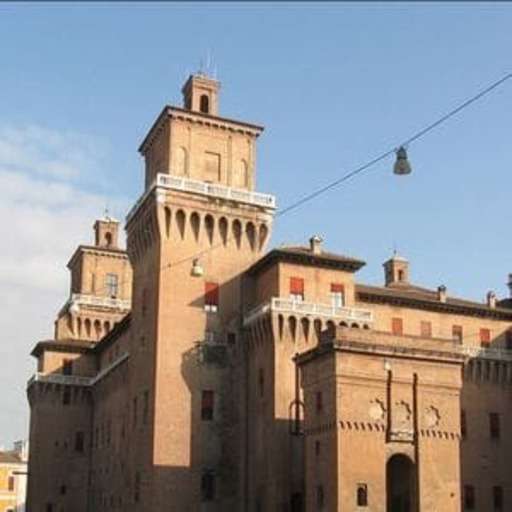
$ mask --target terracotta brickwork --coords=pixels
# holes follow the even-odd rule
[[[126,218],[127,248],[119,248],[119,223],[107,217],[95,223],[95,245],[79,247],[68,264],[71,274],[70,296],[57,315],[54,340],[40,341],[33,350],[39,366],[27,389],[31,409],[28,511],[115,511],[294,512],[343,511],[432,512],[508,510],[512,501],[510,403],[512,380],[512,308],[490,295],[482,304],[453,298],[444,286],[428,289],[414,285],[407,259],[395,255],[384,263],[384,287],[359,284],[356,273],[365,263],[357,258],[328,252],[317,235],[304,246],[282,246],[266,253],[276,204],[273,196],[256,192],[256,144],[263,127],[219,116],[219,83],[205,76],[192,76],[184,85],[182,107],[165,106],[139,148],[145,163],[145,188]]]

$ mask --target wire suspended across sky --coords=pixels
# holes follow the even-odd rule
[[[406,148],[411,144],[427,134],[488,94],[512,77],[512,73],[509,73],[504,76],[490,85],[461,104],[397,145],[362,165],[343,175],[339,178],[332,181],[326,185],[306,195],[280,210],[274,216],[274,218],[279,218],[298,208],[330,190],[335,188],[368,170],[383,160],[396,153],[401,149]],[[199,258],[203,255],[225,244],[223,242],[200,251],[189,257],[184,258],[175,262],[164,265],[162,269],[175,267]],[[234,235],[226,240],[235,239]]]

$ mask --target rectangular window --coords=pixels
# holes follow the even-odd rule
[[[74,448],[76,452],[83,453],[84,451],[84,441],[85,441],[84,437],[84,433],[80,431],[79,431],[75,433],[75,446]]]
[[[204,421],[212,421],[214,412],[214,392],[211,390],[203,390],[201,397],[201,419]]]
[[[118,293],[118,275],[110,273],[107,273],[106,278],[106,284],[107,292],[108,296],[113,298],[117,297]]]
[[[392,330],[392,334],[397,335],[402,335],[403,333],[403,322],[402,318],[400,318],[394,317],[396,318],[392,318],[392,324],[391,326]]]
[[[465,410],[461,410],[461,435],[462,439],[465,439],[467,435],[466,413],[466,411]]]
[[[340,308],[344,306],[344,285],[337,283],[331,283],[330,298],[331,296],[331,304],[333,307]]]
[[[214,501],[215,497],[215,475],[209,472],[203,474],[201,480],[201,497],[203,502],[207,502]]]
[[[480,341],[481,347],[486,348],[490,347],[490,341],[491,337],[490,334],[490,330],[486,328],[481,328],[480,331]]]
[[[217,283],[209,282],[205,282],[205,288],[204,303],[205,311],[212,312],[217,312],[219,303],[219,286]]]
[[[505,336],[505,346],[507,350],[512,350],[512,330],[507,330]]]
[[[474,487],[471,485],[465,485],[464,488],[463,496],[464,504],[464,509],[467,510],[475,510],[475,494]]]
[[[63,375],[72,375],[73,373],[73,361],[70,359],[65,359],[63,360],[62,371]]]
[[[358,485],[357,483],[356,494],[356,500],[357,506],[363,507],[367,507],[368,505],[368,491],[367,484],[363,483],[359,483]]]
[[[491,412],[489,415],[489,419],[490,437],[493,439],[499,439],[500,437],[500,417],[499,413]]]
[[[317,413],[321,413],[323,410],[323,396],[322,391],[317,391],[316,394],[316,411]]]
[[[420,328],[420,332],[422,337],[426,338],[430,338],[432,335],[432,326],[431,322],[427,321],[421,321]]]
[[[461,343],[463,340],[463,327],[459,325],[453,325],[452,328],[452,339],[457,342]]]
[[[498,511],[502,511],[504,508],[504,504],[503,487],[501,486],[496,485],[492,487],[493,495],[493,510]]]
[[[13,492],[15,488],[15,480],[13,475],[9,475],[8,478],[8,491]]]
[[[304,301],[304,279],[296,277],[290,277],[290,299],[294,301]]]
[[[63,405],[69,405],[71,400],[71,393],[69,388],[67,387],[65,387],[63,393],[63,397],[62,401]]]

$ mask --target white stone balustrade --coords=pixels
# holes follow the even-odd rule
[[[244,325],[247,325],[260,316],[270,311],[293,313],[300,315],[326,317],[341,320],[368,323],[373,323],[373,311],[346,307],[339,307],[327,304],[316,303],[300,301],[296,301],[289,299],[274,297],[268,302],[259,305],[246,314],[244,320]]]
[[[249,204],[260,206],[265,208],[276,209],[276,203],[275,196],[241,189],[234,188],[219,184],[211,183],[159,173],[151,185],[135,204],[126,217],[127,223],[131,219],[141,205],[154,189],[164,189],[179,190],[189,192],[214,198],[219,198]]]

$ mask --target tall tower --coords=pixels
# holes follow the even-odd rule
[[[255,192],[255,146],[263,127],[218,116],[218,82],[203,76],[191,76],[183,87],[184,108],[165,107],[138,149],[145,160],[146,190],[127,217],[128,248],[134,271],[131,362],[133,370],[131,392],[149,397],[150,428],[142,432],[134,447],[137,482],[142,482],[138,510],[170,510],[199,510],[201,502],[208,503],[208,510],[239,510],[242,497],[239,492],[243,462],[238,406],[244,400],[238,382],[240,370],[235,363],[241,342],[242,273],[260,257],[269,237],[275,202],[273,196]]]
[[[70,296],[59,312],[55,325],[55,339],[70,339],[98,341],[114,327],[129,311],[131,303],[132,271],[127,252],[119,247],[119,221],[106,216],[95,221],[94,228],[95,245],[79,245],[67,265],[71,273]]]
[[[89,512],[90,458],[94,412],[93,385],[100,369],[105,369],[95,351],[99,344],[130,311],[132,271],[126,251],[119,247],[118,238],[119,222],[106,216],[94,223],[95,245],[79,245],[68,264],[71,275],[70,295],[56,318],[54,339],[37,343],[32,353],[38,360],[37,372],[28,382],[27,393],[30,406],[30,449],[27,497],[27,510],[72,510],[79,512]]]

